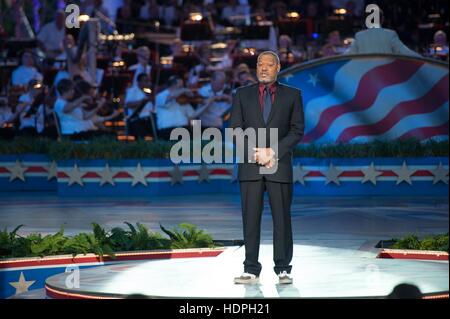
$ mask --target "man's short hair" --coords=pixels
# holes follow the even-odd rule
[[[64,94],[73,88],[73,83],[71,80],[67,79],[63,79],[61,80],[60,80],[57,86],[57,89],[60,95],[62,95]]]
[[[177,75],[173,75],[169,77],[167,81],[167,85],[170,87],[174,85],[180,80],[181,80],[181,77]]]
[[[264,51],[258,55],[257,61],[259,61],[260,57],[262,57],[264,55],[270,55],[274,57],[278,65],[280,64],[280,60],[278,55],[273,51],[267,50],[269,51]]]
[[[225,80],[226,80],[226,76],[225,72],[221,71],[214,71],[211,76],[211,80],[214,80],[215,81],[222,78]]]

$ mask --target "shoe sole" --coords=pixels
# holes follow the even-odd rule
[[[280,279],[279,282],[279,284],[285,285],[290,284],[294,283],[293,282],[293,280],[291,279]]]
[[[247,280],[241,279],[235,279],[234,282],[236,284],[257,284],[259,283],[259,279],[258,278],[256,279],[251,279]]]

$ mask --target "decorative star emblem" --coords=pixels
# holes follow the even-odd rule
[[[34,281],[26,281],[23,272],[21,272],[19,277],[19,281],[15,282],[10,282],[8,283],[16,289],[15,295],[17,295],[28,291],[30,286],[34,284],[36,282]]]
[[[411,185],[412,185],[411,176],[417,171],[415,170],[410,170],[407,166],[406,161],[404,161],[402,167],[399,169],[393,169],[394,172],[398,177],[396,184],[397,185],[398,185],[403,182],[405,182]]]
[[[199,177],[198,180],[199,183],[204,181],[209,182],[210,172],[206,165],[204,164],[202,164],[200,170],[198,170]]]
[[[294,185],[296,182],[300,182],[304,187],[305,185],[305,176],[308,175],[309,172],[305,170],[304,171],[300,165],[296,165],[293,169],[293,179]]]
[[[383,174],[381,171],[376,171],[375,168],[373,161],[370,166],[367,169],[363,170],[364,176],[362,181],[360,182],[363,183],[363,184],[369,181],[374,185],[378,184],[377,183],[377,177]]]
[[[111,171],[108,163],[107,162],[103,171],[99,173],[100,177],[101,177],[100,184],[102,186],[107,183],[111,184],[111,185],[115,186],[114,177],[115,173],[114,173]]]
[[[169,171],[169,175],[171,176],[171,185],[179,184],[183,184],[183,173],[180,169],[178,165],[175,165],[171,171]]]
[[[449,170],[448,168],[446,169],[444,168],[441,162],[440,162],[438,167],[436,169],[432,170],[433,176],[434,174],[433,185],[437,183],[442,182],[446,184],[448,184],[449,179],[448,174],[449,174]]]
[[[76,163],[75,162],[73,169],[69,172],[67,172],[68,177],[69,175],[69,180],[68,185],[70,186],[75,183],[79,184],[80,186],[84,186],[82,179],[82,175],[83,177],[84,173],[80,172]]]
[[[14,181],[15,179],[19,179],[25,182],[25,178],[24,174],[27,169],[27,167],[22,166],[19,160],[17,158],[15,164],[15,165],[11,167],[7,167],[11,174],[9,181],[10,182]]]
[[[332,182],[340,186],[339,175],[342,174],[342,171],[336,169],[332,163],[330,163],[329,169],[326,171],[321,173],[325,174],[326,180],[325,186],[326,185]]]
[[[288,74],[285,76],[284,77],[286,83],[288,83],[293,76],[291,73],[289,74]]]
[[[48,181],[54,178],[57,178],[57,165],[55,161],[51,161],[53,162],[47,168],[48,175],[47,178]]]
[[[132,186],[134,186],[137,184],[141,183],[146,186],[148,186],[146,179],[146,176],[148,173],[147,174],[143,171],[140,163],[138,163],[137,168],[134,172],[131,173],[132,177],[133,177]]]
[[[318,74],[313,74],[309,73],[309,80],[307,82],[312,84],[315,88],[317,84],[321,80],[318,78]]]

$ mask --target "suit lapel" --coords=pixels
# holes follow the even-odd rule
[[[257,83],[251,91],[250,101],[255,101],[257,102],[253,104],[254,106],[254,111],[256,115],[259,119],[262,124],[264,125],[264,120],[259,98],[259,86]]]
[[[282,91],[283,87],[278,83],[277,84],[277,90],[276,90],[274,102],[272,106],[271,111],[269,115],[268,122],[267,120],[266,126],[268,126],[275,113],[279,107],[280,103],[280,101],[282,98]]]

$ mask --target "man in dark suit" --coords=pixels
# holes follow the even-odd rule
[[[257,65],[257,71],[258,83],[239,88],[234,96],[230,121],[230,128],[252,129],[258,132],[254,141],[256,147],[246,146],[254,150],[252,158],[244,157],[243,163],[239,163],[238,177],[240,184],[245,250],[244,273],[233,281],[238,284],[250,284],[259,282],[259,276],[262,267],[258,260],[260,240],[261,217],[263,209],[264,191],[268,192],[273,219],[273,236],[275,272],[279,277],[280,284],[289,284],[293,282],[290,272],[292,267],[290,263],[293,255],[293,245],[290,210],[292,199],[293,186],[292,171],[292,150],[300,141],[304,133],[304,115],[301,94],[300,90],[291,87],[277,82],[277,75],[280,70],[280,63],[278,55],[271,51],[265,51],[258,56]],[[275,146],[270,141],[271,129],[278,129]],[[266,138],[259,138],[260,129],[266,129]],[[260,140],[266,141],[265,145],[261,145]],[[246,138],[246,143],[253,142]]]

